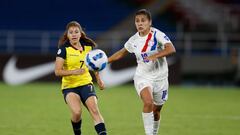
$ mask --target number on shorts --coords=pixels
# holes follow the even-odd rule
[[[162,94],[162,99],[165,100],[166,100],[167,92],[167,90],[164,90]]]

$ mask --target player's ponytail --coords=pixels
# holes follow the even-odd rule
[[[59,47],[64,44],[69,40],[67,36],[68,29],[73,26],[76,27],[78,27],[79,28],[81,33],[81,37],[80,40],[84,40],[86,42],[90,44],[94,47],[96,47],[96,44],[91,38],[87,37],[86,33],[84,32],[80,24],[76,21],[72,21],[68,23],[66,27],[66,29],[64,33],[60,38],[58,43],[58,47]]]

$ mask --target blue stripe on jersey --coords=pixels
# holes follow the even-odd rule
[[[155,50],[157,46],[156,31],[155,30],[154,35],[154,43],[152,47],[151,46],[151,51]]]

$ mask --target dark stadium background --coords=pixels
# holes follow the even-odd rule
[[[239,135],[240,115],[240,88],[240,0],[234,0],[0,0],[0,135],[69,135],[73,133],[70,123],[70,114],[64,101],[60,86],[60,79],[53,74],[54,63],[58,40],[69,21],[76,20],[81,24],[87,34],[98,43],[98,47],[106,52],[108,56],[120,49],[129,37],[136,32],[134,24],[134,12],[142,8],[150,9],[153,19],[153,26],[165,32],[170,38],[176,48],[177,52],[174,56],[168,57],[169,69],[169,97],[161,113],[161,122],[160,135]],[[142,103],[137,95],[132,82],[133,69],[136,65],[134,55],[128,55],[127,57],[113,64],[102,71],[102,77],[108,77],[104,81],[108,86],[103,92],[95,85],[99,106],[106,123],[108,134],[113,135],[144,135],[144,130],[141,115]],[[95,135],[92,119],[85,108],[83,108],[83,119],[82,130],[84,135]],[[108,72],[112,70],[116,72]]]
[[[58,39],[68,22],[74,20],[79,22],[89,36],[96,40],[98,47],[106,52],[108,56],[122,47],[130,35],[135,33],[133,14],[139,9],[146,8],[152,12],[153,20],[153,26],[158,28],[168,35],[176,47],[177,54],[169,58],[170,76],[170,84],[195,85],[230,85],[238,86],[240,82],[240,58],[239,54],[240,38],[240,2],[237,0],[206,0],[202,1],[180,0],[103,0],[90,0],[84,1],[74,0],[68,1],[58,0],[44,0],[38,1],[26,0],[22,1],[12,0],[0,0],[0,75],[1,81],[4,81],[3,72],[6,64],[13,55],[17,58],[17,65],[19,69],[22,69],[43,63],[54,61],[57,48]],[[112,69],[119,70],[136,65],[134,56],[130,55],[117,63],[113,63]],[[57,81],[52,73],[35,80],[36,81]]]

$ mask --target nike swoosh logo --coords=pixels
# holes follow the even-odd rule
[[[110,68],[110,65],[108,65],[105,69],[100,72],[99,71],[102,80],[104,81],[106,87],[110,87],[118,85],[123,84],[132,80],[136,70],[136,67],[133,67],[129,68],[116,71],[115,71]],[[169,66],[174,64],[176,62],[176,58],[170,57],[169,57],[167,61]]]
[[[18,69],[16,66],[17,58],[15,57],[11,57],[4,68],[3,73],[3,79],[7,84],[14,85],[18,85],[22,84],[27,83],[45,76],[54,72],[54,67],[55,69],[54,62],[51,62],[35,66],[23,69]],[[135,71],[135,67],[133,68],[124,69],[119,71],[113,71],[110,67],[110,65],[108,65],[104,70],[100,72],[101,79],[103,80],[106,86],[107,87],[119,85],[123,83],[127,82],[131,80],[133,76]]]
[[[3,78],[6,83],[12,85],[18,85],[22,84],[27,83],[45,76],[54,72],[55,65],[53,64],[56,62],[51,62],[35,66],[23,69],[18,69],[16,66],[17,59],[16,57],[12,57],[7,63],[3,71]],[[100,72],[99,71],[102,80],[104,81],[106,87],[110,87],[115,86],[131,81],[135,73],[136,67],[133,67],[116,71],[112,70],[110,66],[110,64],[107,65],[105,69]],[[167,64],[172,65],[175,61],[175,59],[168,59],[169,63]]]
[[[40,78],[53,72],[54,70],[54,62],[51,62],[43,64],[36,66],[23,69],[18,69],[16,66],[17,58],[15,57],[11,57],[9,61],[7,63],[3,71],[3,78],[6,83],[12,85],[17,85],[26,83]]]
[[[106,87],[110,87],[122,84],[131,81],[135,73],[136,67],[129,68],[116,71],[112,70],[110,67],[110,65],[108,65],[105,69],[100,72],[99,71],[100,75],[100,76],[103,81],[104,82]]]

